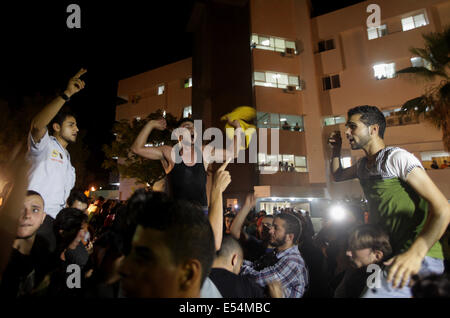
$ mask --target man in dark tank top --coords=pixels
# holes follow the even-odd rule
[[[234,150],[216,149],[212,152],[206,150],[204,145],[196,146],[196,141],[199,137],[194,128],[194,121],[189,118],[182,118],[178,123],[177,127],[185,129],[183,135],[179,137],[179,144],[172,146],[165,145],[158,147],[145,147],[148,137],[153,129],[164,130],[167,128],[166,120],[164,118],[157,120],[150,120],[141,131],[132,146],[131,149],[134,153],[148,159],[155,160],[160,160],[165,171],[169,182],[169,192],[174,198],[187,200],[199,204],[207,214],[208,208],[207,196],[206,191],[207,173],[208,165],[214,161],[223,162],[229,157],[236,158],[238,154],[239,147],[242,141],[241,134],[236,134],[234,141]],[[240,128],[240,124],[237,120],[232,122],[230,120],[227,122],[235,128]],[[190,140],[182,140],[187,132],[190,134]],[[177,161],[175,156],[179,156]],[[183,149],[189,150],[183,152]]]

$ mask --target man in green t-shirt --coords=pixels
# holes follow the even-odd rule
[[[443,252],[439,241],[450,221],[450,206],[447,200],[427,174],[419,160],[412,154],[403,149],[396,147],[386,147],[383,139],[386,123],[383,113],[375,106],[358,106],[348,111],[348,120],[346,124],[346,136],[353,150],[362,149],[366,156],[362,158],[354,165],[348,168],[342,168],[340,159],[342,142],[339,132],[332,133],[328,141],[332,148],[331,171],[335,181],[341,181],[358,178],[368,201],[369,209],[369,223],[381,225],[389,234],[393,250],[393,257],[385,263],[389,266],[387,276],[380,275],[381,284],[378,289],[368,289],[363,293],[362,297],[411,297],[410,289],[406,286],[411,276],[416,274],[443,273]]]

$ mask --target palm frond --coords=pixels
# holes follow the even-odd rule
[[[421,96],[413,99],[409,100],[402,105],[401,110],[402,115],[406,114],[410,114],[412,113],[418,115],[426,112],[427,110],[427,100],[425,96]]]
[[[429,80],[433,80],[438,76],[442,76],[441,72],[431,71],[425,67],[421,66],[422,67],[408,67],[400,70],[395,73],[400,74],[412,74],[417,75],[425,79]]]
[[[450,108],[450,83],[448,80],[439,90],[439,94],[443,101],[447,103],[446,104],[447,108]]]

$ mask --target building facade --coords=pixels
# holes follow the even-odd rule
[[[204,120],[204,126],[221,126],[218,118],[237,106],[248,105],[257,109],[255,123],[258,128],[276,129],[279,134],[279,154],[258,151],[258,164],[237,164],[231,167],[232,179],[242,181],[225,194],[225,199],[241,205],[246,194],[253,189],[258,199],[258,208],[271,212],[276,208],[291,207],[310,211],[313,216],[323,217],[329,200],[363,196],[358,180],[336,183],[331,180],[329,170],[329,154],[327,139],[330,133],[337,130],[344,136],[346,113],[350,108],[360,105],[375,105],[385,113],[388,125],[385,135],[385,144],[401,147],[413,153],[429,168],[432,160],[442,161],[450,156],[444,149],[441,132],[426,122],[412,118],[398,116],[398,110],[404,102],[424,93],[424,84],[396,76],[395,72],[406,67],[424,65],[424,61],[408,52],[410,47],[423,47],[422,33],[441,32],[445,26],[450,24],[450,0],[379,0],[380,26],[368,26],[367,21],[372,12],[367,8],[372,2],[366,1],[314,18],[310,18],[311,6],[308,0],[246,0],[226,1],[218,0],[199,4],[194,10],[189,28],[196,33],[193,58],[175,63],[120,81],[118,95],[129,102],[117,107],[117,119],[141,117],[161,107],[181,116],[191,110],[194,118]],[[429,175],[450,200],[450,169],[428,170]],[[343,166],[349,166],[363,155],[363,151],[352,151],[344,137],[343,146]],[[131,192],[130,181],[121,180],[122,199],[126,199]],[[232,27],[229,23],[231,15],[238,20]],[[262,173],[273,166],[278,168],[272,173]],[[158,96],[158,90],[164,83],[164,93]],[[189,77],[194,85],[189,88]]]

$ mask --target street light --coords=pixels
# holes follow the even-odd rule
[[[341,205],[335,205],[330,208],[329,212],[331,219],[335,220],[336,221],[341,221],[345,219],[346,217],[347,212],[346,211]]]

